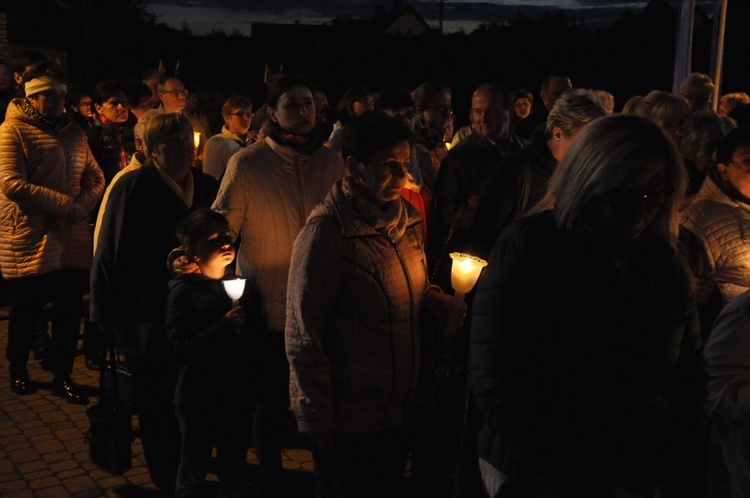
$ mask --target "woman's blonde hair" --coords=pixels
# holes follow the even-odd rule
[[[685,191],[687,180],[685,171],[678,152],[660,128],[651,120],[640,116],[621,114],[615,114],[596,119],[586,126],[577,134],[549,182],[547,194],[528,214],[553,208],[557,225],[561,228],[570,231],[585,224],[581,215],[586,204],[594,197],[613,192],[634,190],[640,183],[640,179],[654,169],[663,166],[666,170],[666,190],[673,192],[659,208],[647,230],[654,232],[661,238],[674,246],[678,229],[677,206]]]

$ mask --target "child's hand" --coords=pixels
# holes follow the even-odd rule
[[[245,321],[245,314],[244,309],[240,306],[236,306],[225,315],[226,317],[238,332],[244,327]]]

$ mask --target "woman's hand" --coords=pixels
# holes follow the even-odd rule
[[[194,262],[190,260],[187,256],[183,254],[175,259],[173,262],[173,267],[174,273],[179,275],[182,274],[199,273],[201,272],[199,266]]]

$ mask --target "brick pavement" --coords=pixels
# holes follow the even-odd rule
[[[84,435],[87,428],[86,406],[70,404],[51,394],[52,374],[39,368],[38,363],[30,358],[28,365],[31,379],[37,389],[35,395],[19,396],[10,391],[8,365],[5,355],[7,339],[7,307],[0,306],[0,498],[156,498],[161,496],[151,482],[144,461],[140,441],[136,438],[132,446],[132,468],[122,475],[112,475],[90,462]],[[294,434],[283,454],[287,498],[313,498],[313,466],[311,454]],[[729,498],[727,477],[714,434],[710,444],[706,498]],[[90,398],[93,404],[97,401],[98,373],[87,369],[84,364],[83,355],[79,348],[72,378]],[[252,448],[248,453],[246,472],[252,498],[258,496],[256,481],[258,462]],[[411,489],[407,478],[405,498],[440,498],[425,496],[416,489]],[[215,496],[217,480],[215,474],[208,474],[209,492],[208,498]]]
[[[136,438],[132,446],[132,468],[122,475],[112,475],[90,462],[84,435],[88,424],[86,413],[87,406],[69,404],[51,393],[52,374],[39,368],[38,363],[31,358],[28,364],[30,377],[37,390],[34,395],[18,396],[10,391],[8,365],[5,355],[7,339],[7,308],[1,308],[0,314],[0,495],[4,498],[97,498],[101,497],[144,498],[161,496],[151,482],[144,461],[140,440]],[[304,448],[289,448],[284,451],[283,464],[286,471],[286,490],[289,498],[312,498],[312,460],[310,452]],[[82,353],[79,348],[72,378],[90,398],[93,405],[97,400],[99,373],[86,369]],[[248,451],[247,476],[254,497],[256,492],[257,459],[252,448]],[[210,490],[215,495],[217,478],[209,473]],[[137,426],[137,417],[132,420]]]

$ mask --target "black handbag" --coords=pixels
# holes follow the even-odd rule
[[[132,378],[131,373],[127,367],[120,360],[119,355],[115,355],[115,361],[108,361],[102,362],[102,368],[100,380],[100,397],[111,401],[115,401],[114,395],[118,401],[132,411]]]
[[[118,374],[110,375],[110,383],[104,382],[106,369],[103,365],[100,380],[100,402],[87,409],[88,427],[85,439],[89,446],[89,454],[91,461],[101,468],[113,474],[121,474],[132,468],[132,455],[131,446],[134,439],[130,407],[122,401],[121,397]],[[114,345],[110,339],[109,360],[104,362],[112,372],[118,372],[118,364],[114,350]]]

